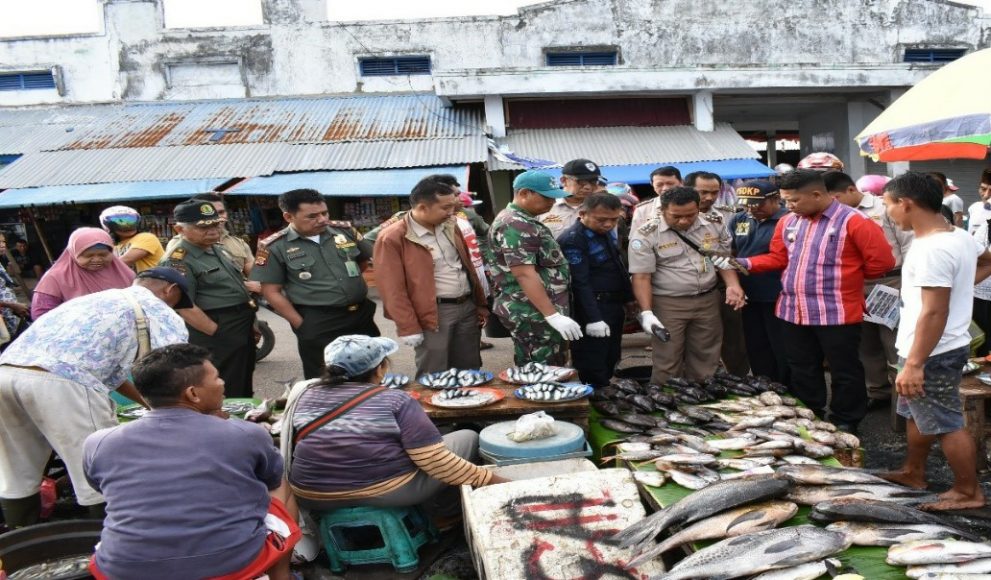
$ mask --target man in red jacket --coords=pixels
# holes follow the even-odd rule
[[[454,221],[454,212],[458,206],[457,194],[451,186],[428,178],[419,182],[410,193],[411,210],[398,221],[382,230],[375,242],[373,257],[377,281],[386,317],[395,321],[400,342],[415,349],[418,376],[451,368],[476,369],[482,366],[479,345],[482,328],[489,314],[485,294],[474,267],[464,237]]]
[[[782,291],[777,301],[776,316],[784,321],[783,338],[790,371],[792,392],[821,417],[826,411],[827,395],[823,360],[828,361],[831,375],[829,418],[839,429],[854,433],[867,411],[864,369],[859,357],[859,345],[864,312],[864,279],[879,277],[894,268],[895,260],[881,228],[859,212],[838,202],[828,192],[821,173],[810,170],[797,170],[781,176],[779,183],[782,197],[791,213],[781,218],[772,237],[769,253],[739,260],[741,265],[755,273],[782,270]]]

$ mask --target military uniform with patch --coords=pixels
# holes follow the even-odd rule
[[[633,297],[629,274],[621,258],[617,234],[614,230],[606,234],[598,234],[578,222],[566,230],[557,239],[569,264],[572,281],[573,318],[584,328],[589,323],[604,321],[609,325],[610,337],[593,337],[586,335],[571,344],[572,364],[577,371],[582,382],[598,387],[608,386],[620,357],[626,304],[633,301]]]
[[[299,328],[294,329],[306,379],[319,377],[325,368],[323,354],[324,348],[337,337],[349,334],[379,336],[379,330],[374,321],[375,304],[367,298],[368,289],[361,272],[361,265],[371,259],[372,247],[347,221],[333,221],[319,237],[319,241],[301,236],[290,226],[261,241],[258,246],[257,256],[249,278],[263,284],[278,284],[303,320]]]
[[[713,224],[699,216],[686,232],[677,232],[669,227],[663,217],[659,216],[649,220],[632,233],[629,249],[629,271],[633,274],[651,274],[653,294],[652,311],[671,333],[671,340],[664,343],[652,337],[653,365],[652,382],[662,383],[671,377],[682,376],[691,379],[702,379],[712,375],[719,363],[722,337],[722,325],[719,312],[720,294],[717,290],[718,271],[709,258],[705,257],[679,237],[679,233],[705,252],[709,251],[729,255],[730,239],[726,226]]]
[[[190,336],[189,342],[207,348],[211,353],[211,359],[225,383],[226,397],[253,397],[253,374],[255,366],[255,344],[253,331],[256,307],[244,284],[242,272],[235,259],[218,243],[206,248],[195,245],[183,238],[159,263],[180,271],[185,275],[188,287],[188,294],[193,303],[219,326],[213,335],[207,335],[187,324]],[[174,210],[175,222],[208,227],[221,221],[212,204],[200,201],[180,203]]]
[[[533,362],[562,366],[566,362],[565,341],[544,319],[543,315],[533,307],[510,268],[514,266],[529,265],[534,266],[543,283],[548,296],[559,313],[569,315],[570,270],[561,248],[547,227],[526,211],[511,203],[495,219],[489,232],[489,245],[493,255],[491,270],[495,295],[493,312],[510,332],[514,340],[514,358],[517,365]]]

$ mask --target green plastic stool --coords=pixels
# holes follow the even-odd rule
[[[419,507],[390,508],[352,507],[320,513],[320,535],[329,559],[331,571],[342,574],[348,565],[360,564],[391,563],[397,572],[404,573],[416,570],[419,564],[418,549],[423,545],[437,538],[437,531]],[[381,545],[373,547],[357,547],[352,534],[357,528],[376,528]]]

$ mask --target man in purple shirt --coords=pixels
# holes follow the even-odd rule
[[[254,578],[266,573],[271,579],[289,579],[289,559],[299,536],[296,505],[283,476],[283,461],[268,433],[255,423],[221,418],[225,385],[205,348],[182,343],[153,351],[134,366],[134,383],[153,410],[135,422],[95,432],[84,443],[84,469],[89,483],[107,498],[106,520],[90,569],[95,578],[158,580],[181,578]]]

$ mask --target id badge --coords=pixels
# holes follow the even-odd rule
[[[345,262],[346,267],[349,277],[357,277],[361,274],[359,267],[354,261],[349,260]]]

